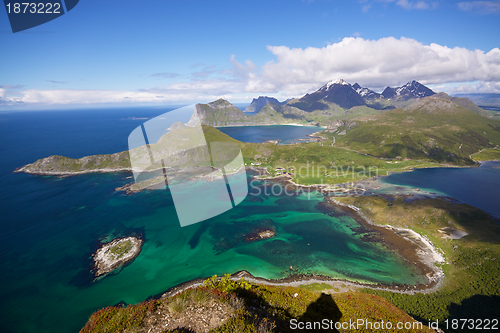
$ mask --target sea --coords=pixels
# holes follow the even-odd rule
[[[158,295],[169,288],[189,280],[245,270],[256,276],[277,280],[291,274],[290,266],[299,270],[292,273],[312,273],[367,283],[395,283],[414,284],[422,282],[422,278],[415,269],[395,253],[378,242],[366,242],[361,239],[373,232],[323,203],[323,196],[315,192],[307,193],[278,191],[270,181],[254,181],[249,173],[250,195],[238,206],[214,218],[181,228],[169,190],[144,191],[130,196],[114,189],[131,181],[131,172],[97,173],[65,177],[32,175],[12,172],[17,168],[43,157],[58,155],[79,158],[87,155],[112,153],[126,150],[129,133],[142,123],[172,108],[135,108],[0,112],[0,183],[2,187],[0,194],[1,229],[0,234],[0,331],[8,333],[78,332],[93,312],[103,307],[120,304],[134,304]],[[142,251],[133,262],[98,280],[93,278],[91,254],[104,242],[130,235],[141,236],[145,241]],[[243,236],[257,227],[270,227],[276,230],[275,238],[254,242],[246,242]],[[492,168],[494,179],[499,179],[499,169]],[[275,130],[284,133],[291,127],[283,126]],[[426,187],[431,188],[434,183],[430,178]]]

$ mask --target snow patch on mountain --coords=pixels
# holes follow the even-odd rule
[[[327,83],[322,87],[321,86],[320,90],[327,90],[333,85],[351,85],[342,79],[336,79],[338,80],[333,80]]]

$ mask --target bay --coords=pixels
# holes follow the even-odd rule
[[[380,179],[384,183],[392,185],[376,192],[383,193],[411,193],[415,194],[414,188],[418,188],[425,192],[452,198],[479,208],[496,216],[500,217],[500,161],[483,162],[479,167],[461,168],[435,168],[417,169],[409,172],[395,173]]]
[[[303,126],[287,125],[271,125],[267,126],[246,126],[224,127],[218,127],[219,130],[235,139],[243,142],[260,143],[271,140],[280,140],[279,144],[287,144],[301,142],[297,139],[310,139],[306,136],[324,129],[320,127]]]
[[[121,109],[16,112],[0,114],[0,179],[3,186],[0,195],[1,230],[0,235],[0,312],[0,326],[3,332],[76,332],[83,326],[93,311],[122,302],[129,304],[140,302],[182,282],[196,278],[245,270],[257,276],[268,278],[280,278],[290,273],[289,266],[297,267],[300,273],[314,273],[367,282],[415,284],[422,281],[419,275],[399,257],[378,243],[367,243],[361,240],[366,233],[352,218],[321,207],[324,198],[319,193],[286,195],[272,190],[273,184],[261,181],[252,184],[251,192],[256,192],[234,209],[204,222],[180,228],[169,191],[146,191],[131,196],[114,190],[129,182],[131,173],[89,174],[70,177],[38,176],[12,172],[18,167],[50,155],[61,155],[77,158],[92,154],[104,154],[127,150],[127,135],[145,120],[164,113],[169,109],[131,108]],[[94,283],[90,270],[92,254],[102,242],[127,235],[143,235],[145,242],[141,254],[130,264]],[[250,243],[243,241],[241,235],[256,226],[270,226],[276,229],[276,238]]]

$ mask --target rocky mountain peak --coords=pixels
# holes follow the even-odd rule
[[[337,85],[344,86],[349,86],[351,85],[342,79],[336,79],[338,80],[333,80],[327,83],[318,90],[328,90],[333,86]]]

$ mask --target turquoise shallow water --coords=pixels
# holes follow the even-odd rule
[[[318,194],[301,194],[294,197],[282,197],[268,196],[250,197],[234,209],[210,220],[183,228],[179,226],[174,208],[168,201],[168,191],[158,191],[127,196],[123,194],[100,191],[103,199],[96,205],[64,207],[58,215],[59,219],[47,236],[31,244],[17,244],[15,258],[3,264],[13,279],[8,282],[3,298],[9,297],[7,325],[20,332],[55,332],[71,332],[82,326],[89,314],[99,308],[120,302],[136,303],[190,279],[245,270],[256,276],[267,278],[282,278],[290,265],[298,268],[300,273],[318,273],[334,277],[386,283],[415,283],[421,280],[398,257],[374,243],[365,243],[359,239],[369,231],[361,229],[354,220],[317,206],[324,199]],[[98,240],[141,233],[145,239],[143,250],[133,263],[97,282],[93,282],[89,270],[91,263],[89,257],[98,245]],[[57,187],[68,181],[85,187],[109,185],[121,175],[93,175],[59,180],[48,178],[45,185],[50,187],[55,182]],[[276,229],[276,238],[250,243],[243,242],[242,235],[252,230],[254,226],[267,226]],[[31,314],[30,320],[22,320],[27,313]]]
[[[370,231],[359,227],[354,220],[320,204],[323,199],[320,195],[274,196],[265,194],[265,183],[254,184],[262,190],[259,196],[250,196],[236,208],[205,222],[181,228],[168,191],[150,191],[128,196],[114,189],[130,181],[130,173],[92,174],[61,178],[12,173],[14,169],[42,157],[56,154],[74,157],[126,150],[128,133],[140,123],[128,117],[153,117],[166,111],[153,109],[126,109],[122,110],[97,110],[0,114],[0,149],[4,157],[0,160],[1,201],[0,264],[0,325],[2,332],[74,332],[80,329],[94,310],[120,302],[136,303],[190,279],[245,270],[257,276],[272,278],[282,277],[289,266],[297,267],[300,273],[320,273],[338,277],[379,282],[415,283],[420,279],[399,258],[377,244],[361,242],[360,238]],[[93,282],[90,256],[102,242],[116,237],[140,234],[145,238],[144,250],[131,264],[99,281]],[[253,243],[245,243],[241,236],[256,226],[267,226],[276,229],[276,238]]]

